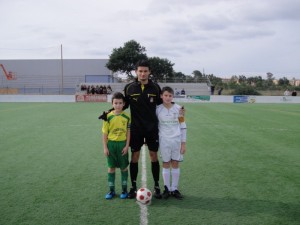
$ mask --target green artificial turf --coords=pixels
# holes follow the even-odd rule
[[[214,104],[210,103],[198,104],[185,103],[188,132],[187,152],[181,167],[180,189],[185,198],[181,201],[171,198],[167,200],[154,200],[148,208],[148,224],[175,224],[256,225],[300,224],[300,104]],[[101,122],[96,118],[104,110],[110,108],[110,103],[0,103],[0,225],[7,225],[55,225],[129,224],[131,225],[140,224],[140,209],[134,200],[123,200],[116,198],[110,201],[103,199],[107,191],[107,174],[106,161],[103,155],[101,135]],[[149,160],[147,166],[147,174],[148,188],[153,189],[153,184]],[[117,192],[120,193],[120,174],[117,170],[116,184]],[[163,184],[161,179],[161,189]]]

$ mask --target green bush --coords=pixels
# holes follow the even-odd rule
[[[257,90],[250,86],[242,85],[240,85],[236,87],[231,93],[233,95],[261,95]]]

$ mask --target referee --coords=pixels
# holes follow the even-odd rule
[[[154,197],[160,199],[162,197],[159,185],[160,167],[158,159],[158,120],[156,114],[156,106],[162,103],[160,96],[161,92],[160,86],[149,78],[151,72],[149,62],[143,59],[136,64],[136,80],[126,85],[124,89],[124,93],[126,100],[126,104],[124,110],[130,106],[131,116],[132,122],[131,120],[130,143],[131,151],[130,174],[132,186],[127,197],[131,199],[136,197],[137,188],[138,164],[141,148],[145,142],[148,147],[151,161],[152,173],[154,181]]]

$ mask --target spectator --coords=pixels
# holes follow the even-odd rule
[[[181,91],[181,95],[185,95],[185,90],[183,88]]]
[[[108,85],[107,88],[107,94],[111,94],[112,93],[112,89],[110,85]]]
[[[219,88],[218,93],[218,95],[221,95],[223,88],[221,88],[223,87]]]
[[[297,94],[296,90],[293,90],[292,95],[293,96],[297,96]]]
[[[105,85],[103,87],[103,94],[107,94],[107,89]]]
[[[91,87],[91,93],[94,95],[96,91],[95,87],[94,86],[93,84]]]
[[[104,86],[100,85],[99,92],[99,94],[103,94],[103,87]]]
[[[87,89],[86,85],[84,84],[82,84],[81,87],[81,91],[86,91]]]
[[[289,96],[290,94],[289,90],[287,88],[285,92],[284,91],[284,96]]]
[[[98,84],[96,87],[96,94],[99,94],[99,90],[100,88]]]
[[[211,95],[214,95],[215,86],[212,85],[211,88]]]

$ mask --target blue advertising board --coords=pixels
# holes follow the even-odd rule
[[[233,96],[233,102],[236,103],[248,103],[248,96]]]

